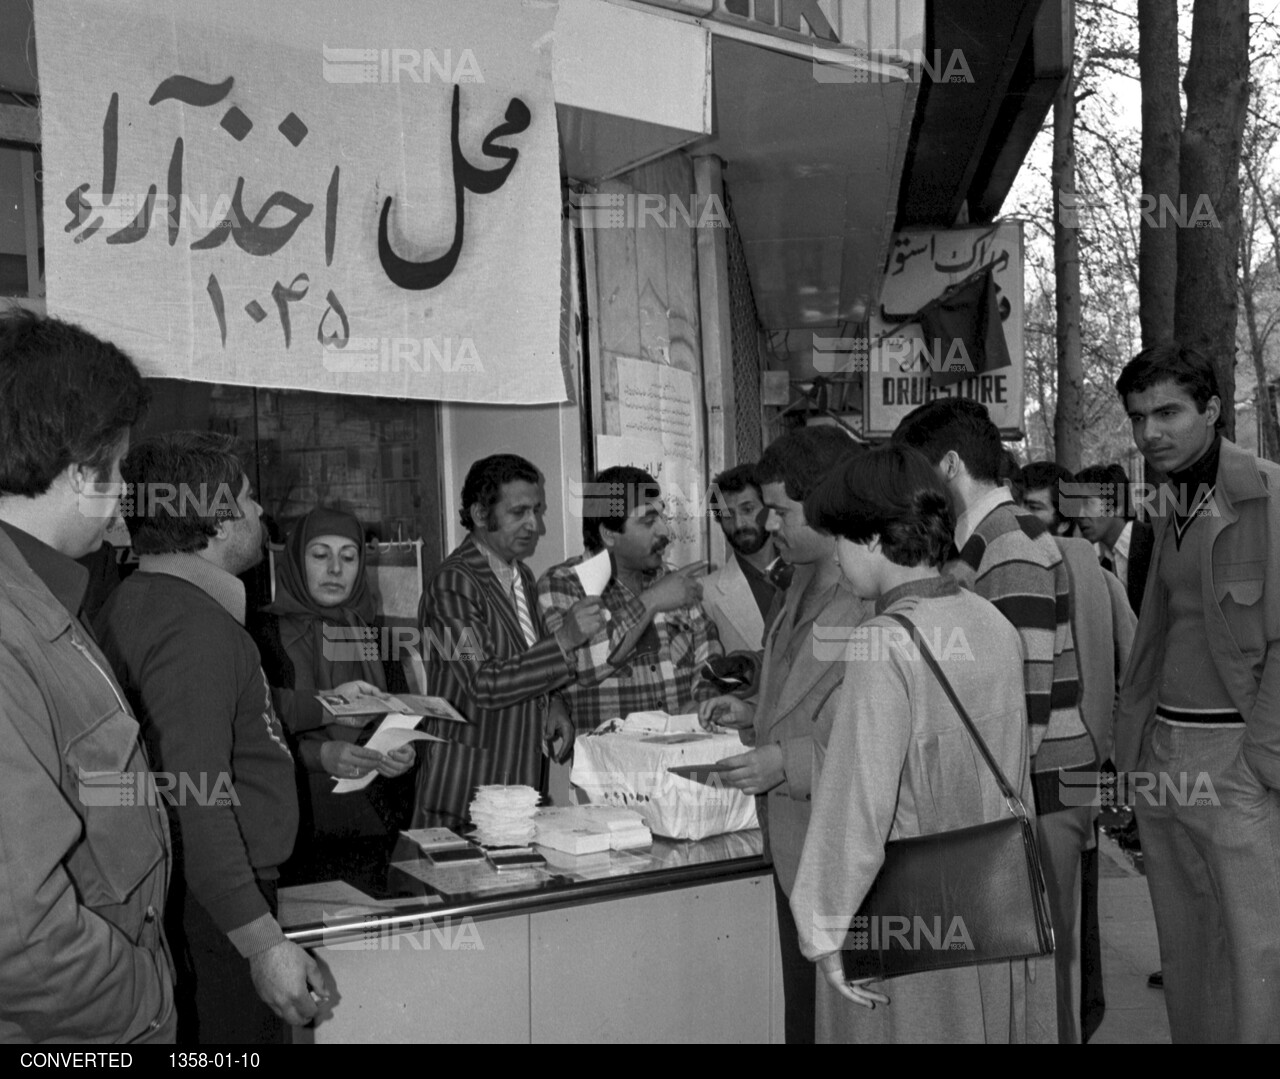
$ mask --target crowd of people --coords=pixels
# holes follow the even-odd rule
[[[1143,351],[1116,384],[1146,462],[1167,478],[1138,521],[1127,475],[1115,464],[1069,473],[1048,461],[1017,467],[982,404],[945,396],[909,413],[887,444],[869,449],[835,426],[797,428],[711,482],[714,511],[731,553],[722,567],[666,565],[671,536],[661,485],[637,467],[605,468],[584,487],[581,553],[536,577],[527,564],[545,530],[544,474],[520,455],[494,454],[471,465],[457,507],[465,538],[426,580],[417,618],[425,640],[469,645],[423,656],[427,693],[447,699],[469,722],[427,721],[445,741],[383,754],[366,747],[372,716],[334,716],[318,695],[352,700],[406,690],[405,657],[331,643],[380,638],[362,523],[342,508],[317,507],[294,524],[276,562],[274,599],[254,610],[240,578],[264,559],[262,512],[234,444],[207,431],[130,438],[146,412],[147,388],[132,361],[112,345],[62,321],[19,312],[0,320],[0,886],[9,912],[0,931],[0,1039],[27,1041],[271,1042],[312,1019],[333,990],[311,954],[287,939],[276,917],[281,882],[332,879],[360,844],[387,844],[407,825],[462,828],[477,784],[547,785],[550,763],[569,761],[577,737],[632,711],[696,712],[705,726],[738,731],[743,750],[723,761],[722,781],[756,798],[775,885],[787,1042],[1086,1041],[1103,1006],[1097,911],[1097,816],[1105,773],[1129,776],[1153,899],[1171,1030],[1176,1041],[1266,1041],[1280,1038],[1280,657],[1280,505],[1271,496],[1280,471],[1224,440],[1213,366],[1177,344]],[[973,739],[979,737],[1034,822],[1056,947],[1052,956],[957,966],[875,981],[845,976],[849,931],[885,860],[885,843],[998,821],[1012,810]],[[85,608],[86,558],[100,547],[126,482],[135,500],[126,520],[138,565],[95,612]],[[590,595],[579,567],[607,556],[608,583]],[[144,495],[164,486],[200,494],[157,510]],[[1165,796],[1178,782],[1191,774],[1208,798]],[[333,781],[373,776],[361,791],[337,795]]]

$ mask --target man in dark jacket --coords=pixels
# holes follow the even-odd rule
[[[261,507],[253,500],[241,463],[224,436],[186,432],[149,439],[135,446],[121,470],[131,485],[132,509],[127,521],[140,566],[112,595],[97,619],[103,646],[138,714],[149,749],[170,782],[169,796],[177,838],[178,868],[168,918],[180,965],[180,1041],[206,1044],[280,1041],[283,1033],[276,1016],[294,1025],[308,1021],[317,1011],[310,989],[323,996],[325,982],[314,959],[285,937],[275,917],[278,868],[292,852],[299,817],[293,760],[274,710],[256,646],[243,627],[246,593],[236,577],[262,559]]]
[[[138,370],[120,350],[67,323],[20,312],[0,318],[0,908],[0,1042],[88,1042],[173,1041],[173,981],[160,921],[171,857],[165,811],[148,795],[148,765],[134,718],[80,614],[89,574],[73,560],[97,549],[119,506],[120,461],[145,406],[146,391]]]

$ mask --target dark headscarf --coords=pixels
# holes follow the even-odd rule
[[[342,510],[316,507],[300,520],[288,537],[283,555],[276,568],[277,586],[275,600],[264,610],[277,615],[309,616],[339,625],[370,624],[376,616],[376,602],[368,586],[365,568],[365,547],[363,529],[355,516]],[[307,548],[312,541],[323,535],[335,535],[350,539],[358,551],[358,568],[352,591],[340,606],[324,606],[312,597],[307,586],[305,564]],[[353,614],[359,619],[359,623],[350,622]]]
[[[366,581],[364,530],[355,516],[344,511],[317,507],[309,512],[294,528],[287,540],[283,554],[276,567],[276,597],[263,611],[279,617],[281,641],[292,655],[301,640],[307,639],[318,686],[329,688],[353,679],[363,679],[385,688],[385,679],[381,664],[378,660],[328,660],[323,654],[323,625],[360,628],[373,625],[377,614],[376,601]],[[351,593],[341,605],[327,607],[314,600],[307,587],[305,565],[307,548],[314,539],[326,535],[335,535],[350,539],[358,548],[358,568]]]

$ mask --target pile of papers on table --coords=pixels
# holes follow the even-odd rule
[[[487,847],[524,846],[533,841],[535,830],[534,818],[540,796],[535,788],[522,785],[481,785],[470,807],[470,817],[476,828],[475,836],[480,844]]]
[[[639,813],[624,807],[598,805],[557,807],[540,810],[535,819],[537,844],[574,855],[582,855],[611,850],[620,850],[649,847],[652,843],[652,833]]]
[[[644,712],[609,721],[576,742],[571,782],[594,804],[630,808],[640,813],[653,834],[678,839],[695,839],[758,827],[754,798],[722,782],[721,774],[708,769],[703,783],[671,770],[676,767],[687,773],[690,766],[707,766],[747,752],[736,733],[713,733],[701,730],[696,715],[670,715],[660,712]]]

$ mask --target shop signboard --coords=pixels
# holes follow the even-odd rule
[[[846,349],[846,356],[833,349],[826,359],[833,369],[854,366],[865,371],[864,398],[865,435],[874,438],[888,437],[909,411],[940,396],[964,396],[985,404],[1005,439],[1021,439],[1024,434],[1023,242],[1021,221],[1008,221],[983,227],[898,233],[893,237],[879,304],[869,319],[869,340]],[[1009,364],[978,372],[971,378],[954,379],[973,361],[966,348],[949,339],[927,340],[917,317],[922,310],[962,283],[978,278],[989,270]]]
[[[514,0],[385,0],[365,5],[323,0],[294,5],[228,0],[215,5],[180,5],[164,0],[36,0],[41,89],[48,308],[114,341],[136,357],[145,374],[211,382],[419,399],[524,404],[565,400],[559,352],[560,224],[558,145],[551,67],[555,5]]]

